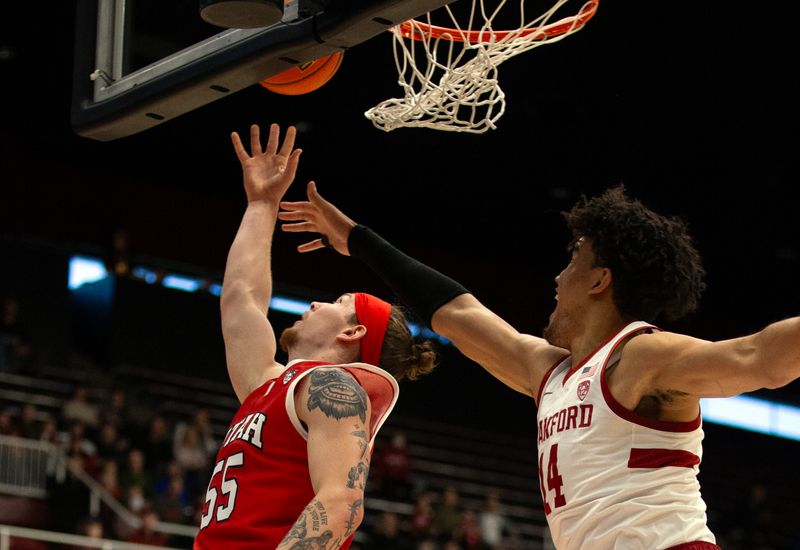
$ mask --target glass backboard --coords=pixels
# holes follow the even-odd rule
[[[71,123],[78,135],[101,141],[110,141],[141,132],[234,93],[299,64],[358,45],[400,23],[447,4],[446,0],[369,0],[358,2],[335,0],[285,0],[283,20],[269,27],[248,29],[226,29],[207,24],[200,16],[197,0],[162,2],[155,0],[77,0],[75,58]]]

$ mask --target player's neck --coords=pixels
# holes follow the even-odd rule
[[[571,340],[570,350],[572,355],[572,364],[577,365],[604,343],[611,338],[631,321],[624,318],[614,309],[594,310],[585,320],[583,327]]]
[[[288,361],[300,359],[311,361],[317,361],[335,364],[341,364],[353,362],[345,357],[342,350],[334,348],[321,348],[313,346],[298,345],[287,351]]]

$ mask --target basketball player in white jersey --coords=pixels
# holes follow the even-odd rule
[[[555,546],[560,550],[702,550],[719,548],[709,527],[697,477],[702,454],[701,397],[730,397],[748,391],[784,386],[800,376],[800,317],[773,323],[756,334],[714,342],[662,330],[653,323],[661,316],[671,321],[695,309],[704,285],[701,261],[682,220],[660,216],[626,195],[621,185],[577,204],[564,217],[572,232],[571,261],[556,278],[556,304],[542,338],[520,333],[483,305],[462,285],[400,252],[367,227],[357,224],[320,196],[313,183],[308,186],[308,201],[282,203],[283,230],[316,232],[323,236],[298,247],[302,253],[328,246],[365,262],[436,332],[451,340],[458,349],[508,386],[534,399],[537,405],[539,482],[545,511]]]

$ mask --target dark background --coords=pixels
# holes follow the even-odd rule
[[[5,243],[26,243],[3,269],[10,289],[29,297],[28,315],[51,319],[57,303],[35,284],[38,265],[61,264],[37,255],[41,249],[109,252],[112,232],[126,229],[133,254],[219,276],[245,205],[238,164],[229,141],[230,130],[246,133],[250,123],[297,124],[303,156],[297,179],[287,198],[302,199],[306,180],[315,179],[321,192],[357,221],[371,226],[406,252],[455,277],[521,331],[539,334],[553,306],[554,278],[566,262],[568,237],[560,215],[582,194],[594,194],[618,183],[655,210],[686,219],[706,264],[708,288],[698,313],[667,327],[707,338],[729,338],[762,328],[767,322],[798,314],[800,269],[797,217],[796,60],[790,53],[792,17],[784,13],[763,13],[720,2],[604,2],[586,28],[565,40],[515,57],[500,66],[499,78],[509,104],[496,129],[480,136],[421,129],[376,130],[362,113],[381,101],[400,94],[388,32],[346,52],[341,69],[325,87],[303,97],[278,96],[256,85],[145,132],[107,143],[78,136],[70,122],[74,28],[73,3],[15,3],[5,7],[0,21],[1,169],[0,221]],[[137,306],[107,331],[145,361],[169,360],[174,369],[200,364],[224,377],[215,298],[128,290],[120,302]],[[278,233],[274,247],[274,277],[278,286],[313,298],[359,289],[387,295],[387,290],[365,266],[327,251],[301,256],[294,249],[305,237]],[[454,399],[445,409],[486,419],[482,401],[530,412],[530,402],[492,381],[475,366],[445,368],[413,387],[414,401]],[[769,395],[800,404],[797,383]],[[70,334],[78,333],[73,320],[63,321]],[[191,17],[200,17],[183,2],[176,2]]]

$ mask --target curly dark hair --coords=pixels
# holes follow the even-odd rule
[[[662,216],[645,207],[641,202],[626,196],[624,186],[620,184],[593,198],[584,197],[568,212],[562,212],[575,241],[582,237],[590,241],[595,255],[595,267],[609,267],[613,276],[614,301],[621,314],[653,323],[661,314],[669,321],[675,320],[695,310],[706,285],[703,281],[705,271],[685,222],[679,218]]]

